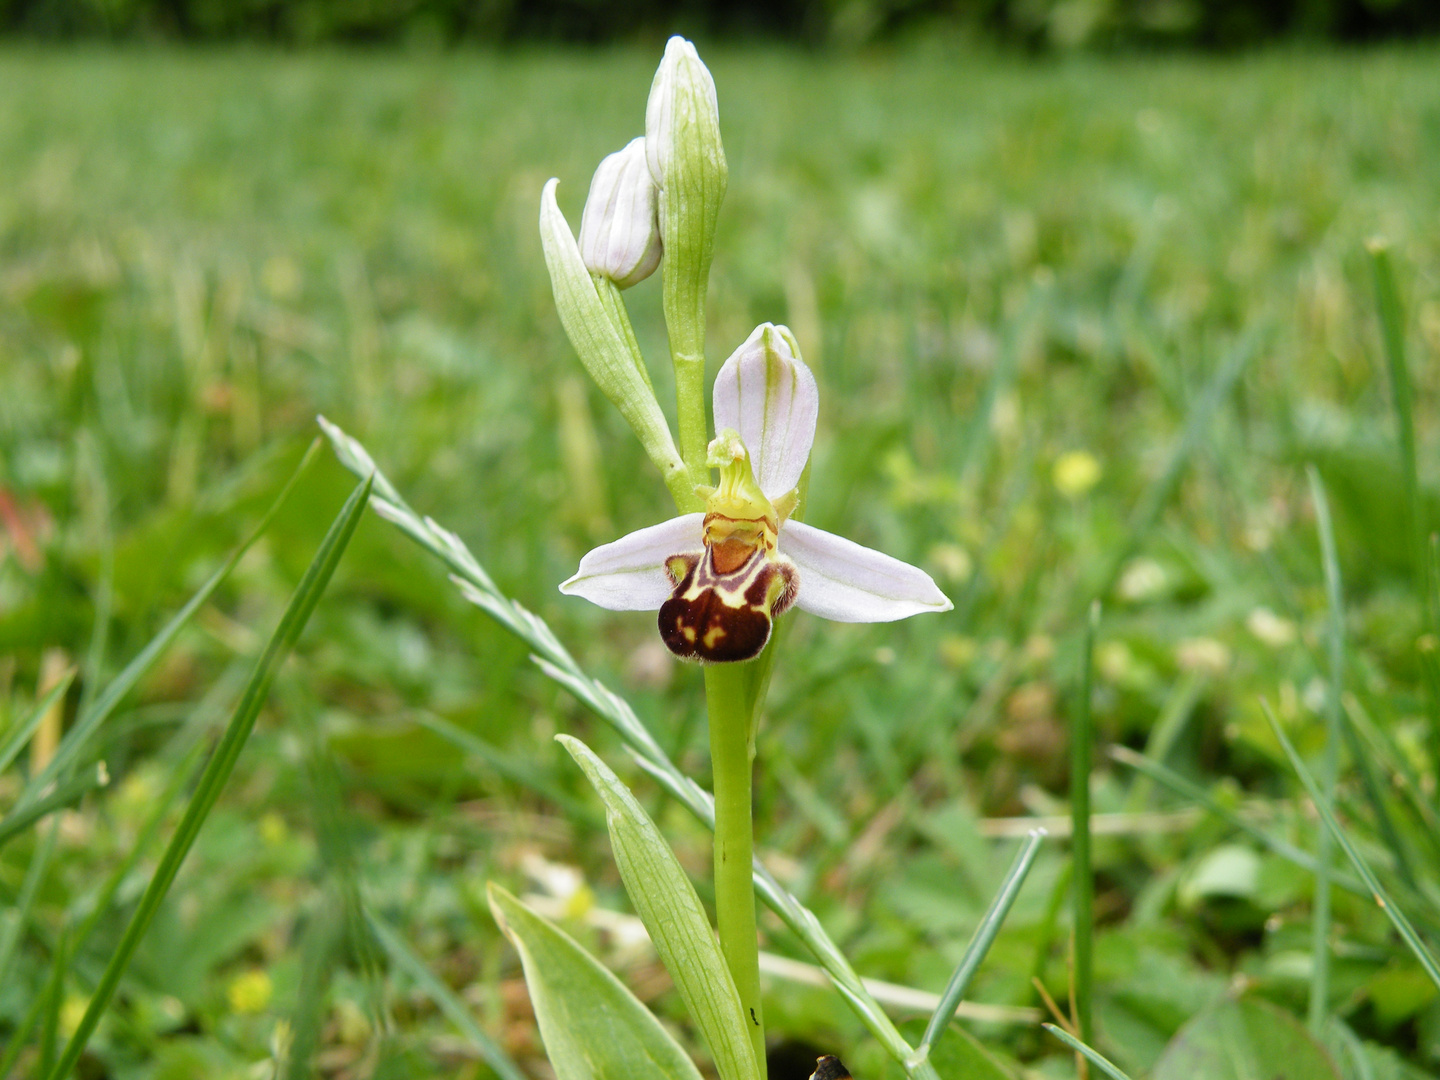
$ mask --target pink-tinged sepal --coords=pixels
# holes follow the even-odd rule
[[[578,595],[607,610],[657,610],[673,590],[674,582],[667,576],[666,561],[676,552],[693,551],[697,555],[703,548],[702,528],[703,514],[694,512],[633,532],[589,552],[583,557],[575,575],[560,585],[560,591],[568,595]]]
[[[734,429],[751,455],[755,479],[768,497],[776,501],[796,487],[808,460],[816,432],[818,412],[818,388],[813,374],[801,358],[794,337],[786,327],[765,323],[758,327],[721,367],[713,388],[713,408],[717,433],[725,429]]]
[[[804,523],[791,521],[779,533],[779,551],[795,563],[804,576],[805,587],[798,600],[801,609],[824,618],[842,622],[888,622],[927,612],[951,611],[952,605],[925,570]]]

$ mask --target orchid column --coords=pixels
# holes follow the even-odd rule
[[[716,438],[710,440],[705,407],[705,299],[716,221],[727,178],[713,81],[690,43],[672,37],[653,85],[646,114],[646,135],[602,162],[592,182],[577,243],[555,201],[555,179],[542,192],[541,233],[559,314],[572,343],[590,374],[631,425],[672,494],[679,515],[590,551],[561,590],[612,610],[658,610],[658,631],[672,654],[704,664],[715,797],[715,883],[717,927],[725,961],[746,1015],[759,1074],[766,1075],[753,881],[752,776],[756,723],[772,665],[774,624],[792,605],[826,619],[879,623],[952,606],[923,570],[796,521],[820,405],[817,384],[788,329],[767,323],[757,328],[719,370],[712,395]],[[678,451],[653,390],[620,293],[654,271],[657,258],[677,389]]]

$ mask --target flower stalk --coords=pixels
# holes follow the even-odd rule
[[[755,670],[763,665],[768,672],[770,649],[763,658],[741,664],[714,664],[706,666],[705,679],[715,802],[714,877],[717,926],[722,953],[740,996],[761,1077],[766,1075],[765,1041],[760,991],[755,893],[752,878],[753,845],[752,792],[755,720],[760,702]]]

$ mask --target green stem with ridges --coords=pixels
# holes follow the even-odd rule
[[[747,1017],[760,1077],[766,1076],[765,1042],[760,992],[755,895],[753,882],[752,767],[754,752],[754,717],[765,672],[752,670],[768,664],[762,658],[751,663],[712,665],[705,669],[715,803],[714,865],[717,926],[721,947]]]
[[[691,344],[692,352],[673,351],[672,355],[676,384],[679,450],[695,484],[705,483],[710,474],[706,461],[706,452],[709,440],[708,423],[705,404],[705,361],[703,349],[703,329]]]

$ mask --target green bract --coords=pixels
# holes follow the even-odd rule
[[[643,361],[619,309],[607,304],[594,277],[584,263],[577,242],[555,199],[557,180],[552,178],[543,188],[540,217],[541,238],[557,309],[567,334],[586,369],[607,398],[620,410],[673,492],[691,502],[694,498],[686,471],[646,374]]]

